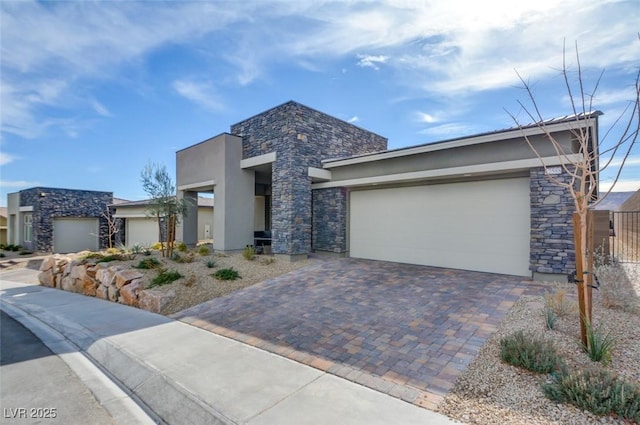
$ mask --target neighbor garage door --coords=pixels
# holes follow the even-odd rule
[[[148,247],[157,242],[158,242],[158,222],[151,218],[127,218],[126,237],[128,247],[131,247],[137,244]]]
[[[530,276],[529,264],[530,217],[529,178],[509,179],[352,191],[350,195],[350,253],[351,257],[509,274]]]
[[[99,249],[99,242],[98,238],[99,230],[99,222],[97,218],[54,218],[53,223],[53,236],[54,252],[59,253],[69,253],[90,250],[94,251]]]

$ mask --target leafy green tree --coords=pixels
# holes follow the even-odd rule
[[[141,180],[144,190],[149,197],[150,202],[147,207],[147,215],[155,217],[158,223],[159,241],[162,242],[163,221],[166,229],[166,250],[164,243],[161,243],[163,257],[171,257],[174,248],[176,228],[182,218],[186,217],[189,205],[185,199],[177,200],[175,186],[165,166],[149,162],[145,167],[141,173]]]

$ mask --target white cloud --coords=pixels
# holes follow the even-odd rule
[[[430,114],[418,111],[415,115],[416,115],[416,119],[418,122],[427,123],[434,123],[438,121],[437,118]]]
[[[629,179],[627,180],[619,180],[614,187],[613,191],[617,192],[621,192],[636,191],[640,189],[640,179]],[[608,191],[611,187],[613,183],[612,181],[600,181],[599,192],[604,192]]]
[[[29,181],[21,180],[17,181],[5,180],[0,180],[0,185],[1,187],[10,188],[26,188],[30,187],[39,186],[40,184],[39,182],[35,181]]]
[[[14,161],[19,158],[15,156],[10,154],[8,154],[0,151],[0,165],[5,165]]]
[[[350,118],[347,121],[347,122],[352,123],[358,122],[359,121],[359,117],[358,116],[354,116]]]
[[[449,137],[447,136],[456,137],[471,134],[473,133],[473,128],[468,125],[461,123],[447,123],[428,128],[418,131],[419,134],[436,136],[441,137]]]
[[[381,55],[356,55],[359,59],[357,65],[361,67],[370,67],[375,70],[379,70],[378,64],[384,64],[388,61],[389,57]]]
[[[106,117],[110,117],[112,116],[109,110],[101,103],[94,99],[92,99],[90,103],[96,113],[97,113],[101,116]]]
[[[218,111],[224,109],[223,103],[219,100],[219,96],[216,92],[212,82],[201,82],[190,80],[175,80],[172,85],[175,91],[182,96],[190,100],[204,108],[211,111]]]

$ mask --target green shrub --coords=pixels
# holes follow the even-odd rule
[[[124,258],[119,254],[114,254],[112,255],[103,255],[100,257],[98,257],[98,259],[97,263],[104,262],[109,262],[122,260]]]
[[[226,269],[221,269],[215,272],[212,276],[220,280],[235,280],[242,277],[237,273],[239,272],[232,268],[224,268]]]
[[[522,330],[505,337],[500,340],[501,350],[501,359],[507,363],[537,373],[550,373],[562,366],[562,361],[557,354],[551,341],[542,339],[532,334],[525,334]]]
[[[195,258],[193,253],[189,253],[182,255],[176,252],[175,251],[172,255],[172,260],[178,263],[191,263],[193,262]]]
[[[201,245],[198,249],[198,254],[202,256],[205,256],[210,254],[210,251],[208,247],[204,245]]]
[[[134,268],[141,269],[152,269],[157,267],[161,264],[160,263],[157,259],[153,258],[147,258],[140,260],[137,265],[134,266]]]
[[[558,403],[570,403],[581,409],[589,411],[597,415],[607,415],[614,414],[631,422],[640,423],[640,387],[636,384],[630,383],[618,377],[605,369],[599,368],[590,368],[582,371],[573,371],[560,374],[553,374],[551,382],[542,384],[542,389],[546,397]]]
[[[182,276],[179,272],[175,270],[169,271],[163,269],[159,271],[158,275],[152,279],[151,283],[147,288],[152,288],[158,286],[169,284],[178,279],[182,277]]]
[[[588,345],[584,345],[581,341],[581,346],[582,348],[592,361],[601,362],[606,365],[610,362],[613,350],[615,346],[615,338],[610,334],[612,332],[604,333],[601,328],[594,328],[592,323],[587,323],[586,330]]]
[[[139,244],[135,244],[130,248],[130,252],[134,254],[139,254],[143,252],[144,248],[143,246]]]
[[[251,245],[247,245],[244,249],[242,253],[243,257],[247,260],[252,260],[254,259],[256,255],[256,251],[254,247]]]
[[[212,268],[216,267],[216,265],[215,261],[211,260],[208,260],[206,264],[207,268]]]
[[[150,246],[152,247],[149,247],[153,250],[159,251],[160,250],[163,248],[163,243],[161,242],[157,242]]]
[[[187,247],[186,243],[182,242],[180,242],[176,245],[176,249],[181,252],[187,252]]]
[[[548,330],[550,330],[554,329],[556,321],[557,321],[557,317],[554,311],[548,306],[546,304],[543,310],[543,316],[545,321],[545,325]]]
[[[7,256],[2,252],[0,252],[0,258],[3,258]]]
[[[118,254],[122,252],[120,249],[116,248],[109,248],[105,251],[107,255],[114,255]]]

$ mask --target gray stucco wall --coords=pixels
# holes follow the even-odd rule
[[[53,247],[53,219],[57,217],[99,218],[99,246],[103,248],[108,246],[108,226],[107,221],[102,215],[106,210],[108,205],[113,203],[113,193],[96,191],[35,187],[20,192],[20,207],[32,206],[33,226],[33,246],[24,248],[41,251],[51,251]]]
[[[243,159],[270,153],[276,151],[276,160],[272,167],[272,249],[274,253],[292,255],[307,254],[311,251],[312,241],[312,198],[311,179],[308,175],[308,167],[321,168],[321,160],[356,155],[386,150],[387,139],[375,134],[295,102],[288,102],[231,126],[231,133],[243,137]],[[319,244],[330,251],[343,250],[341,239],[346,240],[346,217],[331,217],[330,220],[343,220],[335,225],[336,241],[334,246]],[[319,231],[313,233],[317,239],[329,240],[328,236]],[[341,202],[346,211],[346,197],[335,202]],[[315,224],[328,231],[329,226],[324,226],[316,220]],[[316,217],[326,216],[321,212],[315,213]]]
[[[530,169],[531,234],[530,249],[530,268],[533,273],[567,275],[575,270],[575,255],[572,217],[574,206],[572,198],[568,190],[553,183],[545,173],[542,167]],[[560,181],[567,184],[570,180],[570,175],[562,174],[553,176]]]

